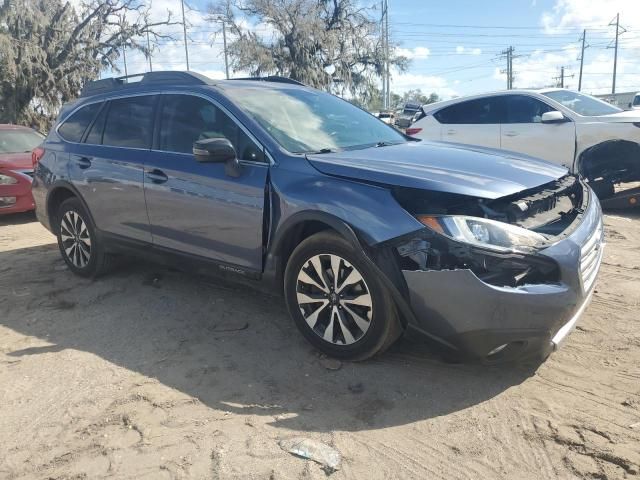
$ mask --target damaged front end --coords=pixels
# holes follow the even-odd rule
[[[553,337],[585,303],[589,293],[581,274],[581,260],[585,254],[582,246],[592,243],[600,246],[602,234],[600,209],[596,199],[577,177],[568,175],[553,182],[509,196],[491,200],[452,194],[396,188],[393,197],[425,226],[421,231],[393,240],[389,245],[401,268],[417,323],[414,327],[471,357],[494,361],[535,354],[545,356],[554,348]],[[596,274],[601,255],[587,252],[592,257]]]

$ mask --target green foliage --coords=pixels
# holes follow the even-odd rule
[[[363,7],[355,0],[246,0],[240,3],[233,0],[222,0],[211,8],[212,20],[217,22],[221,16],[230,28],[230,40],[228,47],[231,67],[236,71],[249,72],[253,76],[276,75],[286,76],[314,87],[366,102],[373,101],[377,93],[376,86],[384,71],[384,54],[380,33],[380,20],[373,18],[374,10]],[[409,62],[406,57],[394,56],[389,61],[397,71],[405,71]],[[257,33],[256,25],[260,27],[261,32]]]
[[[101,70],[108,67],[116,69],[115,63],[123,47],[147,51],[135,40],[148,32],[157,37],[153,27],[166,24],[169,20],[150,24],[148,13],[140,2],[133,0],[87,0],[76,10],[69,1],[57,0],[0,0],[0,123],[19,123],[33,125],[45,131],[50,125],[62,103],[77,97],[85,81],[97,78]]]

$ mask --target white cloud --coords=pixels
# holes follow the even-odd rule
[[[419,89],[424,93],[429,94],[433,92],[437,93],[441,98],[450,98],[458,95],[458,92],[451,87],[453,83],[442,77],[428,75],[408,73],[400,74],[396,73],[392,76],[391,83],[391,91],[401,94],[409,90]]]
[[[404,56],[410,59],[418,59],[420,60],[428,58],[430,51],[427,47],[417,47],[410,49],[400,47],[396,47],[394,52],[398,55]]]
[[[621,35],[618,57],[616,91],[638,88],[637,79],[640,74],[640,37],[637,33],[640,29],[640,0],[557,0],[552,9],[543,13],[541,20],[542,25],[551,38],[555,35],[567,34],[568,29],[587,30],[587,44],[592,46],[585,50],[585,62],[583,70],[583,91],[595,93],[605,93],[612,88],[613,50],[606,48],[615,36],[615,26],[608,26],[616,13],[620,12],[620,24],[629,31]],[[577,43],[556,54],[534,55],[520,62],[516,59],[514,63],[514,71],[522,70],[516,81],[517,86],[548,84],[552,81],[552,77],[558,75],[560,66],[567,65],[574,66],[565,75],[576,75],[567,80],[569,87],[577,89],[579,69],[578,57],[580,52]]]
[[[472,55],[478,55],[482,54],[482,49],[480,48],[467,48],[463,46],[457,46],[456,49],[456,53],[458,54],[462,54],[464,53]]]

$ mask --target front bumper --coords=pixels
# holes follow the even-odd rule
[[[591,195],[580,224],[568,237],[539,252],[557,262],[560,272],[559,283],[525,285],[517,287],[499,287],[482,282],[471,270],[402,270],[408,288],[410,304],[415,317],[413,328],[439,340],[468,358],[498,361],[531,357],[544,358],[561,344],[572,330],[589,303],[602,257],[602,213],[595,195]]]
[[[25,212],[35,210],[35,205],[31,190],[32,179],[27,173],[18,171],[6,170],[0,170],[0,174],[11,177],[17,180],[17,183],[9,185],[0,185],[0,211],[0,215]]]

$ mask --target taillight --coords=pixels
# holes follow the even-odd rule
[[[418,127],[411,128],[411,127],[406,129],[406,135],[411,136],[415,135],[419,133],[424,129],[420,128],[416,128]]]
[[[34,170],[35,170],[38,163],[44,154],[45,151],[43,147],[40,146],[35,148],[32,152],[32,165]]]

